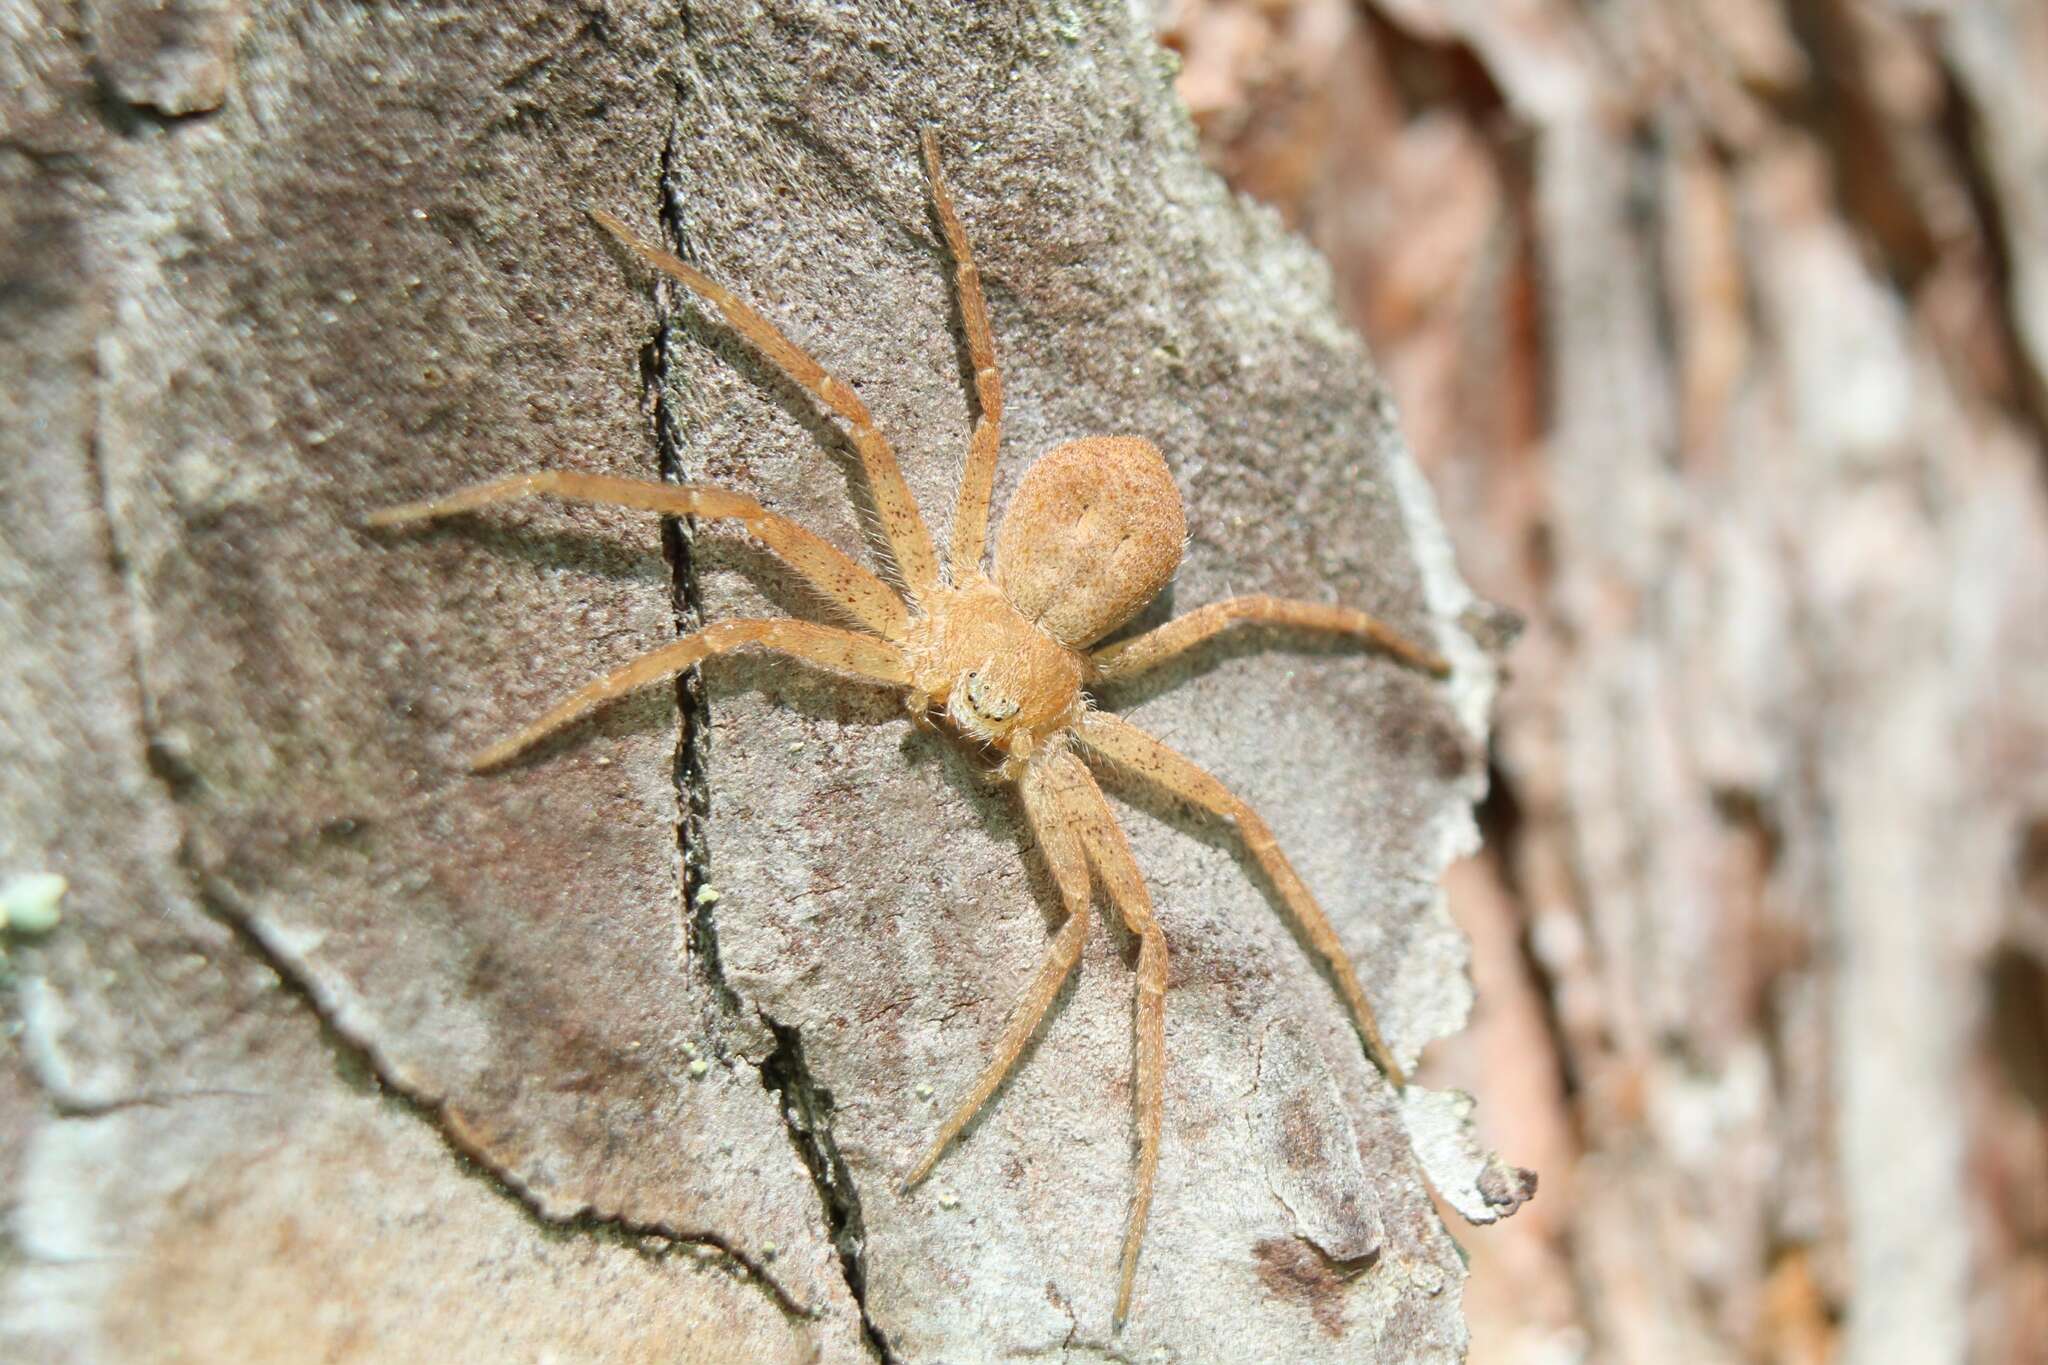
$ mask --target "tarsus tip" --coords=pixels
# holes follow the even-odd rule
[[[469,771],[473,773],[482,773],[498,767],[519,753],[522,746],[509,746],[502,744],[492,746],[474,755],[469,762]]]
[[[416,504],[382,508],[363,517],[362,525],[368,529],[384,529],[422,519],[424,514]]]

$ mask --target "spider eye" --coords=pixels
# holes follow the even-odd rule
[[[970,673],[965,681],[968,699],[978,713],[987,719],[998,722],[1007,720],[1016,715],[1020,708],[1019,703],[996,690],[978,673]]]

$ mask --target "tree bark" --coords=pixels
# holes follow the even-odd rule
[[[1445,0],[1306,0],[1296,5],[1178,4],[1171,35],[1209,152],[1235,183],[1277,204],[1330,254],[1349,313],[1367,331],[1479,591],[1529,619],[1503,699],[1488,855],[1455,876],[1454,906],[1476,937],[1480,1020],[1430,1077],[1472,1086],[1499,1142],[1545,1170],[1545,1197],[1510,1228],[1473,1238],[1475,1359],[2040,1361],[2048,1335],[2048,544],[2048,103],[2048,9],[2022,0],[1460,4]]]
[[[1025,13],[939,3],[908,14],[806,4],[352,9],[193,3],[18,7],[0,140],[0,372],[8,376],[0,526],[0,877],[56,871],[71,884],[55,931],[13,941],[4,1099],[10,1237],[0,1335],[9,1359],[991,1359],[1011,1356],[1441,1360],[1462,1352],[1462,1263],[1428,1196],[1489,1221],[1520,1202],[1518,1174],[1473,1147],[1462,1097],[1388,1088],[1226,830],[1140,797],[1126,819],[1172,947],[1165,1158],[1130,1324],[1111,1328],[1116,1249],[1131,1193],[1129,945],[1101,934],[1017,1074],[919,1192],[895,1184],[983,1059],[1041,950],[1056,900],[1007,797],[887,695],[741,658],[613,708],[505,772],[471,777],[463,758],[588,678],[708,617],[812,608],[749,544],[722,531],[539,508],[396,537],[363,531],[367,511],[485,477],[552,466],[725,483],[862,553],[861,495],[841,433],[732,334],[607,245],[580,209],[609,206],[752,299],[858,390],[895,440],[915,494],[942,534],[970,417],[947,258],[928,213],[915,131],[935,125],[989,289],[1009,401],[997,510],[1030,456],[1074,435],[1132,431],[1165,447],[1187,501],[1193,541],[1179,583],[1145,620],[1255,589],[1368,608],[1453,656],[1447,685],[1358,650],[1251,636],[1106,699],[1213,767],[1263,812],[1336,922],[1402,1059],[1462,1024],[1471,996],[1438,878],[1473,843],[1494,669],[1424,488],[1318,259],[1206,170],[1145,16],[1102,0]]]

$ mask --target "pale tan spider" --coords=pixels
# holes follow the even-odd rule
[[[553,470],[511,477],[373,515],[374,527],[420,521],[536,495],[738,522],[863,629],[849,631],[786,618],[722,620],[653,651],[592,683],[473,760],[478,769],[498,764],[603,702],[750,644],[859,679],[906,689],[908,710],[922,723],[940,719],[977,751],[1001,755],[993,775],[1017,786],[1024,815],[1059,889],[1067,915],[982,1072],[903,1183],[916,1185],[1004,1080],[1083,950],[1095,878],[1138,942],[1134,1105],[1140,1140],[1135,1193],[1122,1250],[1116,1321],[1126,1318],[1156,1173],[1163,1103],[1166,943],[1124,834],[1078,751],[1229,820],[1336,981],[1371,1058],[1398,1089],[1406,1080],[1380,1036],[1371,1007],[1329,922],[1259,816],[1206,771],[1127,721],[1091,708],[1085,686],[1130,677],[1176,656],[1241,620],[1360,637],[1439,677],[1449,672],[1444,660],[1360,611],[1265,596],[1232,597],[1109,647],[1088,648],[1135,615],[1175,574],[1186,538],[1182,502],[1162,456],[1139,437],[1087,437],[1054,447],[1024,473],[997,538],[992,579],[982,568],[1003,400],[986,306],[968,242],[941,176],[936,138],[926,131],[922,143],[936,215],[956,263],[956,284],[981,412],[971,436],[946,571],[889,446],[860,398],[732,293],[600,210],[592,215],[633,253],[711,303],[760,353],[848,422],[902,586],[900,592],[822,539],[736,492]]]

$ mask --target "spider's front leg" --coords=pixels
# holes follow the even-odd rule
[[[707,658],[755,644],[781,655],[865,680],[895,686],[909,685],[911,669],[902,651],[894,644],[865,635],[789,619],[736,619],[716,622],[637,659],[582,688],[516,734],[480,752],[471,763],[479,770],[500,764],[566,724],[614,697],[679,674]]]
[[[590,215],[625,247],[649,265],[681,283],[719,310],[724,319],[785,375],[819,399],[847,422],[889,547],[913,598],[928,599],[939,584],[939,566],[931,538],[891,447],[860,396],[731,291],[669,252],[644,242],[614,215],[593,207]]]
[[[904,706],[915,729],[929,733],[938,733],[940,729],[937,722],[934,698],[930,693],[914,686],[904,695]]]
[[[668,484],[551,469],[474,485],[435,499],[383,509],[366,518],[366,526],[387,528],[446,517],[502,503],[546,495],[577,503],[625,507],[677,517],[691,516],[736,520],[831,603],[886,639],[902,640],[908,615],[901,599],[882,580],[803,526],[767,511],[755,499],[721,488]]]

